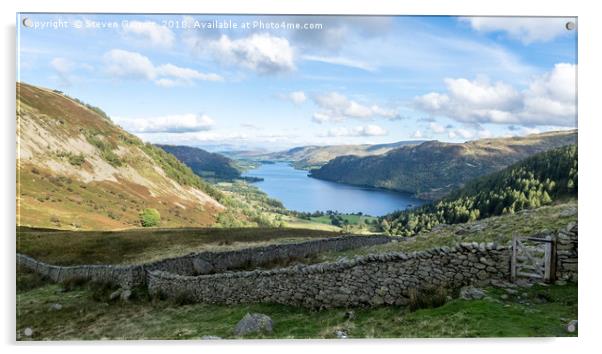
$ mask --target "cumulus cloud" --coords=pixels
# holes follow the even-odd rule
[[[531,126],[540,125],[574,126],[576,122],[576,65],[561,63],[556,65],[552,71],[536,77],[531,82],[527,89],[520,91],[505,83],[501,82],[492,83],[482,78],[473,81],[462,78],[456,79],[444,79],[447,90],[445,93],[433,92],[414,98],[414,107],[431,114],[448,117],[464,123],[477,124],[481,123],[514,124]]]
[[[525,44],[529,44],[535,42],[546,42],[568,33],[565,27],[566,23],[572,19],[568,18],[516,17],[469,17],[460,19],[469,23],[472,29],[482,32],[505,32],[510,37],[518,40]]]
[[[339,122],[349,118],[365,119],[368,118],[381,117],[394,119],[399,115],[395,110],[381,107],[377,105],[365,105],[352,100],[341,94],[336,92],[331,92],[321,95],[317,95],[313,97],[313,102],[321,109],[313,115],[312,119],[317,123],[332,122]]]
[[[416,130],[412,135],[412,137],[418,139],[423,138],[423,135],[421,131],[420,130]]]
[[[154,47],[162,47],[167,48],[171,47],[174,41],[175,37],[174,33],[167,27],[159,24],[153,21],[130,21],[123,27],[123,31],[126,37],[131,38]]]
[[[367,125],[365,126],[359,126],[351,128],[347,128],[341,127],[333,128],[328,130],[326,136],[331,137],[360,137],[379,136],[383,136],[389,133],[383,128],[377,125]]]
[[[252,70],[261,74],[271,74],[291,71],[295,69],[294,58],[294,51],[288,40],[283,37],[278,37],[265,33],[262,34],[256,33],[248,37],[236,39],[232,39],[227,35],[223,34],[219,39],[205,43],[217,60],[224,64],[229,65],[237,66]]]
[[[145,80],[149,80],[160,86],[168,87],[186,84],[190,85],[196,81],[219,81],[224,79],[221,76],[213,73],[203,73],[193,69],[181,67],[169,63],[155,66],[148,57],[136,52],[117,49],[112,49],[103,56],[106,71],[109,75],[115,78]]]
[[[281,99],[290,101],[296,104],[301,104],[307,101],[307,97],[304,91],[294,91],[293,92],[285,93],[277,95],[277,97],[281,98]]]
[[[210,117],[203,114],[190,114],[159,116],[155,117],[139,118],[117,117],[114,120],[126,130],[133,133],[179,133],[198,132],[211,130],[216,122]]]
[[[434,133],[439,134],[443,133],[446,131],[445,127],[435,122],[431,122],[429,125],[430,130]]]

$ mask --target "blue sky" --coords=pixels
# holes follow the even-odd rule
[[[509,136],[576,127],[576,31],[564,28],[569,18],[425,17],[143,15],[98,15],[22,14],[18,19],[19,81],[60,90],[102,108],[122,127],[150,142],[193,145],[212,149],[258,149],[277,150],[302,145],[380,143],[418,139],[433,139],[458,142],[486,137]],[[233,25],[237,28],[210,28],[216,25]]]

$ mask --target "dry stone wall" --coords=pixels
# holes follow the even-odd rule
[[[494,244],[460,244],[452,248],[442,248],[410,254],[397,253],[370,255],[348,261],[282,268],[271,270],[261,270],[194,276],[185,276],[159,271],[153,271],[148,273],[148,287],[151,294],[172,298],[183,298],[196,302],[232,304],[261,302],[286,304],[310,307],[323,307],[392,304],[406,304],[412,290],[440,287],[454,288],[473,283],[487,282],[492,279],[506,279],[509,275],[510,248],[506,247],[498,247]]]
[[[557,279],[564,280],[577,281],[578,275],[578,227],[577,223],[570,223],[566,228],[559,231],[557,235],[556,272]]]
[[[125,266],[101,265],[60,266],[52,265],[38,261],[26,255],[17,254],[17,263],[22,266],[50,279],[56,282],[63,282],[70,279],[85,279],[89,280],[109,283],[113,283],[125,288],[131,288],[139,285],[143,285],[146,281],[146,273],[143,267],[139,265]]]
[[[150,294],[170,298],[188,299],[195,302],[231,304],[238,303],[278,303],[316,308],[344,306],[392,304],[402,305],[408,302],[411,292],[435,288],[457,288],[465,285],[486,283],[493,280],[508,280],[510,271],[511,248],[494,244],[463,243],[452,248],[444,247],[410,254],[400,253],[375,254],[338,262],[296,266],[269,270],[238,271],[234,272],[228,270],[259,266],[282,259],[299,258],[326,251],[347,249],[389,242],[390,237],[358,237],[349,236],[291,244],[275,245],[229,252],[204,252],[142,265],[122,266],[98,265],[87,265],[66,267],[50,265],[17,253],[17,260],[19,264],[58,282],[73,278],[80,278],[115,283],[125,288],[141,285],[147,286]],[[577,245],[578,231],[576,222],[557,232],[557,279],[577,281]]]
[[[201,252],[140,265],[125,265],[121,266],[107,265],[93,265],[63,266],[51,265],[21,254],[17,254],[17,263],[56,282],[62,282],[68,279],[77,278],[113,283],[125,288],[129,288],[145,284],[147,279],[147,273],[151,271],[161,271],[185,275],[191,275],[206,274],[244,267],[255,267],[272,262],[294,258],[301,258],[327,251],[337,251],[390,242],[394,238],[383,236],[343,236],[295,243],[274,245],[226,252]]]
[[[293,259],[299,259],[328,251],[341,251],[356,248],[387,243],[395,239],[387,236],[342,236],[336,237],[295,243],[271,245],[225,252],[207,252],[195,253],[182,257],[166,259],[145,265],[147,271],[159,270],[182,275],[198,275],[222,272],[234,269],[257,267],[269,263]]]

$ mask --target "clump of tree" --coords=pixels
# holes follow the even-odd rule
[[[380,224],[383,231],[391,235],[412,236],[419,232],[429,230],[437,224],[457,224],[503,214],[512,214],[523,209],[534,208],[551,203],[555,200],[569,196],[576,196],[578,183],[577,168],[578,158],[576,145],[570,145],[532,156],[499,172],[474,180],[444,199],[409,210],[396,212],[380,219]]]
[[[160,222],[160,214],[158,210],[153,208],[147,208],[143,210],[139,213],[140,218],[140,222],[143,227],[149,227],[158,226]]]

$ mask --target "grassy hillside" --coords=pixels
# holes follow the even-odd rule
[[[214,224],[218,215],[225,210],[220,200],[224,195],[196,175],[172,155],[152,145],[144,143],[139,139],[113,124],[101,110],[57,92],[17,82],[17,135],[18,139],[17,160],[17,225],[69,229],[114,229],[140,227],[140,212],[147,208],[157,209],[161,216],[160,225],[165,227],[202,226]]]
[[[299,169],[307,169],[318,168],[336,157],[345,155],[364,156],[382,155],[394,149],[404,146],[417,145],[425,141],[401,141],[396,143],[371,145],[367,144],[355,145],[308,146],[297,147],[284,151],[266,154],[265,153],[253,155],[252,158],[274,161],[281,161],[292,162],[293,166]],[[249,158],[248,153],[244,158]]]
[[[48,263],[64,265],[91,264],[123,264],[142,263],[157,259],[179,256],[199,251],[218,251],[252,247],[267,244],[271,244],[337,236],[341,233],[314,230],[267,228],[239,228],[231,229],[209,228],[147,229],[116,231],[67,231],[40,229],[22,227],[17,229],[17,251]]]
[[[505,214],[513,214],[523,209],[534,208],[552,203],[556,200],[567,198],[576,198],[578,189],[578,157],[576,145],[569,145],[532,156],[501,171],[471,181],[465,187],[454,192],[444,199],[409,210],[402,211],[385,216],[381,223],[383,230],[389,234],[411,236],[423,230],[428,230],[439,224],[455,224]]]
[[[392,150],[383,155],[362,157],[352,156],[340,156],[321,167],[310,172],[312,177],[349,184],[376,187],[411,193],[426,199],[438,199],[456,188],[473,179],[499,170],[536,153],[562,146],[576,143],[577,135],[576,130],[531,135],[524,137],[485,139],[458,144],[434,141],[426,142],[416,146],[406,146]]]
[[[156,145],[160,148],[173,155],[190,168],[198,175],[206,179],[217,180],[228,180],[240,178],[241,172],[238,170],[234,161],[222,155],[215,153],[211,153],[199,148],[185,146],[169,145]]]

